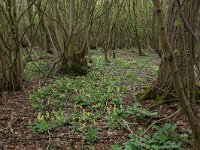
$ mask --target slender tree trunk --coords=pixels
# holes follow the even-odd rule
[[[35,4],[38,14],[40,21],[40,31],[43,36],[41,41],[39,38],[38,44],[39,42],[43,50],[47,51],[48,52],[52,53],[53,51],[50,50],[50,38],[51,36],[49,31],[47,22],[45,17],[44,10],[42,10],[42,0],[38,0]]]
[[[28,19],[30,26],[31,24],[29,31],[28,37],[31,39],[34,39],[33,38],[34,34],[33,21],[33,8],[32,1],[31,0],[27,0],[27,8],[30,7],[28,10]],[[31,46],[32,45],[34,45],[34,43],[32,43],[34,41],[31,40]]]
[[[67,59],[68,59],[67,61],[69,69],[72,68],[73,63],[73,59],[75,50],[75,43],[76,45],[75,41],[76,43],[75,38],[75,16],[76,12],[74,11],[76,11],[75,6],[75,0],[70,0],[70,14],[69,29],[69,47],[67,51]]]
[[[57,53],[64,52],[65,47],[64,44],[64,32],[62,28],[62,24],[58,9],[58,0],[53,0],[52,3],[53,3],[54,17],[56,21],[54,21],[54,27],[56,36],[57,46],[58,44],[57,48],[58,47],[56,51]]]
[[[138,28],[137,19],[136,9],[134,8],[136,8],[136,4],[135,0],[133,0],[133,10],[134,24],[135,22],[134,28],[136,39],[138,51],[139,55],[142,56],[144,55],[142,51],[142,47],[140,41],[140,36],[138,32]]]

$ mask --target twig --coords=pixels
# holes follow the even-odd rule
[[[132,134],[134,133],[130,128],[127,122],[128,121],[123,120],[123,121],[126,126],[128,131]]]
[[[55,62],[54,63],[54,64],[47,75],[46,75],[45,79],[42,83],[41,85],[43,86],[47,81],[49,77],[53,71],[55,67],[63,58],[62,56],[60,59]]]
[[[49,131],[48,132],[48,136],[49,134],[48,139],[49,139],[48,142],[47,150],[49,150],[49,149],[51,142],[51,135]]]
[[[165,118],[162,118],[158,120],[153,122],[140,136],[142,136],[148,131],[149,131],[150,128],[157,123],[161,121],[167,120],[168,119],[172,117],[181,111],[181,108],[179,109],[175,112],[169,116]]]

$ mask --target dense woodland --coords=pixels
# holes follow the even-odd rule
[[[0,149],[5,150],[46,150],[161,150],[200,150],[200,38],[200,0],[0,0]]]

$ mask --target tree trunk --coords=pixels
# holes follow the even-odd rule
[[[0,31],[1,36],[0,41],[0,65],[1,63],[0,69],[2,70],[0,76],[0,80],[1,84],[0,87],[4,90],[14,90],[12,91],[18,90],[21,88],[21,84],[24,76],[24,73],[22,61],[22,56],[20,47],[19,34],[18,26],[17,21],[17,7],[16,0],[7,0],[6,2],[5,0],[6,6],[6,13],[7,13],[9,17],[5,17],[5,15],[1,10],[0,12],[0,16],[5,19],[2,20],[3,27]],[[6,42],[5,39],[9,39]]]
[[[200,126],[198,120],[195,115],[193,111],[189,102],[190,99],[188,99],[186,94],[184,91],[184,87],[182,83],[180,71],[177,66],[176,59],[175,54],[174,56],[173,48],[170,43],[167,32],[166,26],[164,22],[164,18],[161,5],[160,0],[153,0],[154,6],[156,10],[158,26],[159,26],[159,30],[162,48],[163,48],[164,56],[169,64],[170,74],[171,75],[179,102],[180,105],[183,111],[187,118],[191,128],[194,141],[194,150],[200,150]],[[194,1],[190,1],[193,6],[194,4],[198,5],[200,4],[196,1],[198,0],[192,0]],[[191,6],[190,3],[189,4],[187,0],[187,5]],[[189,9],[192,10],[192,7]]]
[[[50,38],[51,36],[49,31],[48,33],[49,28],[48,30],[48,24],[45,17],[44,12],[44,10],[42,8],[42,0],[38,0],[35,4],[36,10],[37,10],[40,21],[40,31],[43,36],[41,40],[40,38],[37,39],[39,44],[40,44],[41,48],[46,51],[50,53],[53,53],[52,49],[51,51],[50,48]],[[34,42],[33,40],[35,40],[35,38],[32,39],[32,42]]]
[[[133,0],[133,9],[134,21],[135,25],[134,26],[134,30],[136,38],[138,53],[141,57],[142,56],[144,55],[142,51],[142,48],[140,40],[140,36],[138,32],[138,28],[137,19],[136,8],[135,10],[136,6],[136,2]]]
[[[175,1],[171,1],[170,4],[168,15],[168,26],[169,40],[176,57],[177,61],[177,64],[180,71],[181,81],[182,81],[184,90],[188,99],[190,100],[194,100],[196,95],[195,79],[194,70],[194,60],[193,56],[195,44],[195,40],[193,36],[188,30],[186,26],[182,20],[180,16],[180,12],[181,13],[183,17],[187,20],[187,22],[193,31],[195,32],[197,23],[196,21],[198,16],[199,5],[199,1],[198,0],[184,1],[183,2],[181,9],[180,9],[176,0]],[[160,69],[158,77],[154,84],[154,87],[152,92],[148,95],[152,98],[156,98],[154,97],[158,95],[162,95],[166,98],[170,98],[175,96],[175,91],[174,87],[172,83],[172,80],[169,69],[169,64],[168,64],[166,59],[162,58],[159,70]]]
[[[58,10],[58,0],[53,0],[52,3],[53,3],[54,19],[57,21],[54,21],[54,27],[56,38],[57,45],[57,49],[56,51],[57,53],[64,52],[65,47],[64,40],[64,32],[62,28],[63,25],[62,24],[61,18]],[[58,55],[60,54],[55,54]]]
[[[75,0],[70,0],[70,12],[69,31],[69,43],[68,47],[64,52],[64,57],[62,61],[61,67],[61,71],[69,74],[80,75],[84,75],[88,73],[89,72],[89,68],[88,63],[86,57],[88,45],[89,39],[88,41],[89,35],[89,17],[91,0],[84,1],[84,5],[82,0],[83,7],[84,6],[85,6],[83,9],[83,13],[80,19],[80,23],[76,26],[76,5]]]

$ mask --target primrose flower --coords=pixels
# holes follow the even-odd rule
[[[41,112],[39,112],[37,118],[37,120],[42,121],[40,120],[44,120],[44,117]]]
[[[81,127],[82,129],[86,128],[86,124],[84,122]]]
[[[46,117],[48,120],[49,116],[50,116],[48,111],[46,111]]]

